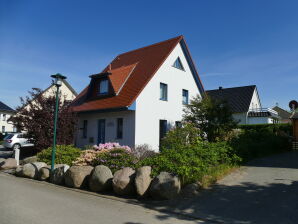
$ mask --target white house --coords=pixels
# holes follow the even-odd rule
[[[79,113],[79,129],[76,140],[76,145],[80,147],[87,145],[108,142],[116,142],[133,147],[140,144],[149,144],[156,152],[159,148],[160,140],[171,126],[179,125],[182,118],[184,104],[188,104],[190,98],[197,95],[201,96],[205,92],[193,61],[183,36],[179,36],[172,39],[118,55],[101,73],[90,76],[91,80],[89,85],[80,93],[73,103],[73,110]]]
[[[262,106],[259,95],[257,89],[255,85],[247,86],[229,88],[225,88],[219,87],[218,89],[205,91],[207,95],[218,99],[226,100],[232,110],[234,119],[240,123],[238,124],[264,124],[277,123],[279,119],[278,113],[274,110],[270,108],[262,108]]]
[[[0,133],[12,132],[16,131],[14,126],[12,122],[8,121],[8,120],[11,116],[15,114],[15,111],[11,108],[2,102],[0,100]]]

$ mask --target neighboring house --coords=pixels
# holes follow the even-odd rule
[[[260,98],[257,89],[256,85],[247,86],[230,88],[225,88],[219,87],[219,89],[205,91],[207,95],[219,99],[226,100],[232,110],[234,119],[240,123],[238,124],[257,124],[278,123],[278,116],[277,112],[269,108],[262,108]]]
[[[9,122],[8,120],[13,114],[14,116],[15,111],[11,108],[0,101],[0,133],[15,132],[16,130],[12,122]]]
[[[118,55],[101,73],[90,76],[91,80],[89,85],[80,93],[73,103],[73,107],[74,111],[78,112],[79,120],[79,131],[76,140],[76,145],[80,147],[87,145],[108,142],[116,142],[133,147],[140,144],[148,144],[156,151],[159,149],[160,139],[165,136],[167,130],[175,125],[179,125],[182,118],[184,104],[188,104],[190,98],[197,95],[201,96],[204,92],[204,89],[183,36],[180,36],[175,38],[125,53]]]
[[[275,110],[278,114],[279,118],[279,123],[291,123],[290,117],[291,115],[291,113],[283,109],[278,106],[276,106],[271,109]]]
[[[60,99],[63,101],[70,101],[70,102],[74,100],[78,94],[77,93],[72,87],[66,80],[63,80],[62,83],[61,87],[59,89],[60,95]],[[53,84],[51,85],[43,91],[42,92],[41,94],[45,97],[55,96],[56,90],[56,86]],[[30,105],[25,105],[24,108],[29,109],[30,107]],[[34,104],[34,98],[32,103]]]

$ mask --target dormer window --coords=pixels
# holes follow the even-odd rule
[[[103,95],[108,94],[109,89],[108,88],[108,80],[106,79],[104,79],[100,81],[99,84],[98,89],[99,87],[98,91],[98,95]]]
[[[174,67],[183,71],[185,71],[185,70],[179,57],[178,57],[174,63],[173,66]]]

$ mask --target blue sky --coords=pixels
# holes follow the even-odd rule
[[[219,86],[228,87],[257,84],[263,107],[274,106],[277,101],[281,106],[287,109],[289,100],[297,99],[298,69],[298,1],[250,0],[197,0],[179,1],[173,0],[153,1],[136,1],[132,0],[126,1],[59,0],[44,1],[0,0],[0,100],[12,107],[19,105],[19,97],[24,95],[33,87],[46,88],[51,82],[50,75],[58,72],[67,76],[70,84],[79,92],[90,82],[88,76],[101,71],[117,54],[174,37],[178,35],[184,35],[199,71],[201,78],[206,89],[213,89]]]

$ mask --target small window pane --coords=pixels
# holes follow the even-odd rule
[[[107,94],[108,92],[108,80],[101,80],[99,86],[99,94]]]
[[[85,138],[87,138],[87,132],[88,124],[88,120],[84,120],[83,123],[83,133],[82,137]]]
[[[117,139],[122,139],[123,137],[123,118],[118,118],[117,121]]]
[[[184,90],[183,88],[182,93],[182,102],[185,106],[186,105],[190,102],[187,101],[189,101],[188,90]]]
[[[181,61],[179,57],[178,57],[174,63],[173,66],[174,67],[176,68],[184,71],[184,68]]]
[[[167,84],[161,83],[160,84],[160,100],[166,101],[167,99]]]

